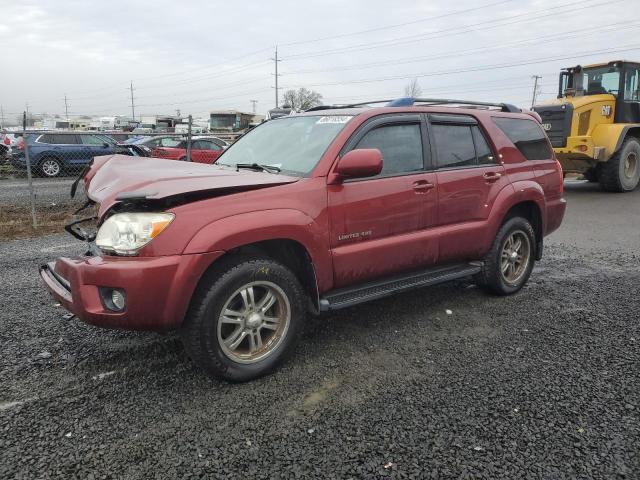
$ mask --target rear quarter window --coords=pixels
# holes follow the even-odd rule
[[[547,138],[541,127],[533,120],[503,117],[493,117],[494,123],[500,128],[527,160],[544,160],[552,158],[553,154],[549,146]]]

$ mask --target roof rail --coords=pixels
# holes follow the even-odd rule
[[[481,107],[490,108],[490,107],[499,108],[502,112],[519,113],[523,111],[519,107],[505,103],[480,102],[450,99],[439,99],[421,98],[403,97],[392,100],[376,100],[356,103],[337,105],[323,105],[310,108],[304,111],[313,111],[359,107],[379,103],[385,103],[389,107],[398,107],[411,106],[419,104],[424,105],[455,105],[463,107],[466,106],[473,108]]]
[[[502,112],[519,113],[523,111],[520,108],[510,104],[504,103],[483,102],[449,99],[416,98],[409,97],[405,97],[394,100],[387,105],[391,107],[409,106],[418,104],[435,105],[455,105],[477,107],[495,107],[500,108]]]

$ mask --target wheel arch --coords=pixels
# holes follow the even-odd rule
[[[535,256],[536,260],[540,260],[542,256],[544,231],[543,226],[542,213],[539,205],[534,200],[527,200],[515,204],[507,211],[500,225],[501,226],[510,219],[516,217],[521,217],[527,219],[533,228],[535,236]]]
[[[535,252],[537,261],[542,257],[543,243],[546,228],[545,221],[545,215],[546,213],[544,192],[538,183],[531,181],[520,181],[513,184],[514,191],[510,191],[504,190],[496,203],[496,211],[492,212],[494,220],[489,236],[486,240],[487,245],[491,245],[497,233],[501,227],[506,221],[515,216],[521,216],[529,221],[532,225],[535,235]]]
[[[640,142],[640,124],[635,124],[633,125],[628,125],[623,128],[618,138],[614,152],[615,153],[619,151],[624,143],[629,137],[633,137]]]
[[[288,238],[273,238],[239,245],[226,251],[223,255],[215,259],[203,273],[197,283],[193,297],[214,277],[220,274],[237,263],[250,258],[263,257],[269,258],[282,264],[291,270],[300,282],[309,300],[307,308],[316,314],[319,310],[319,294],[316,273],[312,258],[306,247],[298,241]]]

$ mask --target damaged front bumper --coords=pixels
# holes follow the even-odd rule
[[[102,327],[135,330],[165,331],[180,328],[192,296],[199,280],[210,264],[225,252],[212,252],[203,254],[132,258],[101,256],[62,257],[40,267],[40,276],[55,299],[67,310],[86,323]],[[115,311],[104,292],[121,291],[126,299],[126,306],[120,311]]]

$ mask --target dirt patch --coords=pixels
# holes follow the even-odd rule
[[[31,210],[29,206],[18,206],[6,205],[0,206],[0,240],[7,240],[19,238],[31,237],[54,233],[59,233],[63,231],[63,227],[69,220],[73,213],[78,207],[74,204],[60,204],[48,206],[39,206],[36,210],[36,218],[37,228],[33,229],[32,222]]]

